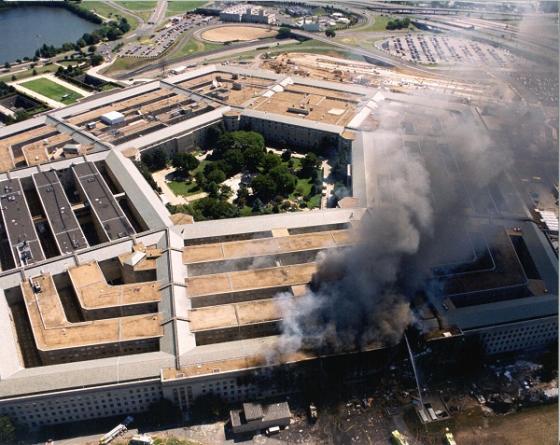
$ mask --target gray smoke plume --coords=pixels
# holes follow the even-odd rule
[[[353,247],[335,252],[330,251],[318,257],[318,270],[308,291],[301,297],[284,294],[277,296],[283,315],[283,330],[280,342],[281,352],[288,353],[307,348],[322,352],[360,349],[398,343],[405,329],[414,319],[410,306],[411,289],[425,278],[434,260],[442,254],[442,246],[433,240],[442,239],[453,240],[445,247],[447,256],[458,258],[469,253],[468,247],[451,234],[461,232],[461,220],[449,224],[450,215],[464,213],[466,187],[470,188],[471,200],[509,165],[508,151],[494,146],[490,138],[470,120],[456,122],[438,111],[432,116],[442,122],[447,131],[436,139],[424,134],[417,135],[422,146],[421,152],[406,149],[399,131],[378,130],[365,136],[373,139],[366,149],[372,149],[368,165],[369,208],[357,225],[356,234],[357,243]],[[452,175],[442,167],[442,149],[436,141],[445,141],[451,134],[454,140],[444,152],[457,167],[458,172]],[[395,114],[380,112],[375,117],[382,122]],[[429,104],[430,98],[425,96],[424,101]]]
[[[393,343],[399,340],[405,327],[411,322],[412,317],[407,298],[402,294],[397,284],[402,258],[417,252],[422,234],[430,232],[433,222],[433,215],[429,199],[430,193],[430,183],[428,173],[419,156],[405,157],[400,149],[400,142],[395,135],[384,134],[384,144],[375,157],[382,163],[391,194],[391,203],[383,206],[383,211],[370,210],[361,220],[358,236],[360,241],[355,247],[333,253],[323,254],[311,289],[303,296],[294,299],[291,295],[278,296],[284,319],[281,346],[284,351],[295,351],[301,348],[328,349],[362,348],[373,342]]]
[[[425,286],[431,267],[440,264],[441,259],[455,261],[472,257],[474,240],[468,236],[470,217],[489,220],[501,211],[524,215],[525,205],[518,197],[507,203],[496,203],[488,188],[505,181],[515,159],[522,159],[529,154],[538,157],[550,155],[551,145],[539,139],[544,123],[540,113],[527,110],[527,104],[500,79],[504,72],[496,73],[495,92],[486,103],[457,108],[462,99],[416,93],[416,104],[412,106],[395,100],[384,101],[372,115],[378,123],[377,130],[365,136],[373,141],[365,149],[368,195],[368,209],[358,225],[355,246],[343,250],[326,252],[317,257],[318,269],[305,295],[296,297],[286,292],[276,298],[283,317],[279,354],[303,350],[322,352],[362,349],[373,346],[397,343],[414,317],[410,307],[410,299],[418,289],[429,292]],[[455,71],[456,80],[471,80],[488,79],[487,66],[475,67],[464,75]],[[502,126],[501,130],[490,130],[482,120],[484,112]],[[526,72],[528,63],[521,63],[507,70],[508,79],[514,79],[518,68]],[[413,132],[403,126],[402,120],[412,121]],[[510,102],[501,107],[492,97]]]

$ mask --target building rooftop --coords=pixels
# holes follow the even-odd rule
[[[529,295],[528,283],[529,283],[510,237],[504,228],[500,226],[485,227],[485,233],[472,233],[474,246],[473,256],[465,262],[443,265],[433,269],[435,275],[439,277],[443,285],[443,292],[456,306],[475,305],[493,302],[502,299],[520,298]]]
[[[127,253],[122,254],[118,256],[121,265],[127,265],[133,268],[134,271],[149,270],[155,270],[156,266],[156,261],[162,254],[162,250],[154,246],[145,246],[141,243],[133,245],[132,251]]]
[[[280,287],[295,285],[306,284],[310,282],[312,276],[316,270],[316,264],[312,263],[294,265],[260,269],[246,270],[241,271],[191,277],[186,279],[187,290],[189,297],[198,297],[215,294],[258,289]]]
[[[82,231],[57,174],[54,170],[50,170],[34,174],[33,179],[36,189],[58,247],[61,254],[71,253],[76,250],[88,247],[88,243]]]
[[[239,258],[278,254],[343,246],[351,244],[351,236],[349,230],[340,230],[336,231],[327,231],[286,236],[248,240],[196,245],[186,247],[183,252],[183,259],[186,264],[215,261],[229,260]]]
[[[0,182],[0,206],[4,227],[7,233],[16,266],[29,264],[46,259],[36,231],[34,223],[19,179],[12,179]]]
[[[110,307],[116,307],[160,301],[159,282],[152,282],[116,285],[109,285],[106,280],[99,265],[95,260],[89,263],[69,268],[68,273],[77,296],[82,308],[88,310]]]
[[[113,240],[125,237],[135,233],[133,228],[114,197],[112,193],[94,164],[89,162],[74,165],[72,168],[78,184],[94,214],[103,230],[109,240]]]
[[[228,328],[238,328],[247,325],[275,321],[282,319],[281,309],[276,301],[271,298],[266,300],[255,300],[232,304],[204,307],[205,308],[194,309],[189,312],[190,326],[192,332]]]
[[[28,281],[22,282],[21,287],[29,319],[37,348],[42,351],[66,349],[98,344],[117,343],[141,339],[156,338],[164,335],[159,314],[140,315],[75,323],[68,322],[51,274],[44,274]]]

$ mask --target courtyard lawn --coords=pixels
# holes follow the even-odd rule
[[[22,86],[51,99],[66,104],[70,104],[75,102],[84,96],[59,84],[49,79],[44,78],[40,78],[21,83]]]
[[[202,191],[198,186],[194,180],[189,184],[184,181],[171,181],[167,184],[174,194],[178,196],[187,196],[202,192]]]

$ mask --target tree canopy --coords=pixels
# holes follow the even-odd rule
[[[167,165],[168,159],[167,153],[161,148],[156,149],[152,150],[142,153],[141,157],[141,161],[147,166],[150,171],[155,171],[164,169]]]
[[[198,167],[199,163],[198,159],[194,155],[190,153],[176,153],[172,159],[172,166],[181,174],[186,177],[190,176],[190,172]]]

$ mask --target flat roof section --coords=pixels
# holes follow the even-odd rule
[[[87,248],[88,244],[70,204],[58,176],[54,170],[34,174],[33,179],[35,186],[44,209],[52,231],[61,254],[68,254],[80,249]]]
[[[305,284],[309,283],[317,268],[315,262],[295,265],[249,270],[215,274],[192,277],[186,279],[187,293],[189,297],[197,297],[222,293],[296,285]]]
[[[0,181],[0,207],[4,225],[7,233],[15,262],[17,267],[44,260],[45,256],[36,231],[25,197],[21,184],[19,179]]]
[[[161,298],[159,291],[159,282],[151,282],[117,285],[113,286],[108,284],[104,276],[98,263],[94,261],[89,263],[69,268],[68,273],[82,308],[88,310],[97,309],[155,302],[159,302]]]
[[[145,246],[141,242],[133,246],[132,252],[125,253],[118,256],[121,265],[128,265],[132,267],[134,271],[156,270],[156,261],[162,254],[162,250],[154,246]]]
[[[326,231],[287,236],[228,242],[197,245],[184,247],[183,258],[185,264],[189,264],[214,261],[219,261],[242,258],[287,253],[318,249],[340,247],[350,245],[352,241],[350,231],[346,230]]]
[[[94,163],[86,162],[72,167],[76,179],[95,215],[109,240],[114,240],[132,235],[135,232],[98,170]]]
[[[37,348],[42,351],[60,350],[100,344],[115,343],[161,337],[163,333],[159,314],[153,314],[115,318],[76,323],[70,323],[67,319],[51,274],[44,274],[22,283],[21,288]]]
[[[274,299],[268,299],[264,300],[256,300],[245,302],[194,309],[189,312],[190,328],[192,332],[238,327],[254,324],[263,323],[280,320],[282,317],[281,310]]]

